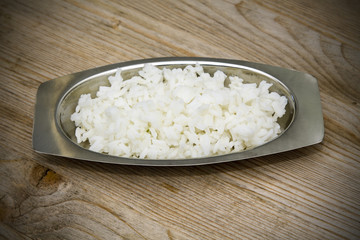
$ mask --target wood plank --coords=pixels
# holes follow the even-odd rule
[[[0,2],[0,238],[9,239],[356,239],[360,238],[360,83],[360,34],[359,3],[355,1],[323,0],[267,1],[250,0],[238,1],[194,1],[190,0],[172,1],[115,1],[77,0],[49,1],[17,0]],[[325,138],[321,144],[274,155],[229,163],[192,167],[141,167],[104,164],[39,154],[32,150],[32,128],[37,87],[43,82],[67,74],[112,63],[138,59],[165,56],[192,56],[240,59],[291,68],[311,74],[318,78],[325,124]]]

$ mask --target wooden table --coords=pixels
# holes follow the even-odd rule
[[[1,82],[0,93],[0,239],[11,239],[360,239],[360,16],[360,5],[358,1],[323,0],[317,1],[309,0],[283,1],[279,0],[173,1],[101,1],[69,0],[63,1],[7,0],[0,3]],[[238,59],[275,65],[309,73],[318,78],[325,125],[325,138],[321,144],[275,155],[228,163],[193,167],[141,167],[104,164],[44,155],[35,153],[32,148],[32,129],[36,91],[41,83],[60,76],[103,65],[131,60],[166,56],[190,56]]]

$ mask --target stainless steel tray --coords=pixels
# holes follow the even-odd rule
[[[108,65],[72,74],[54,79],[41,84],[38,89],[35,110],[33,134],[33,147],[36,152],[84,160],[118,164],[156,166],[175,166],[198,165],[226,162],[273,154],[307,146],[321,142],[324,135],[323,117],[317,80],[309,74],[273,66],[237,60],[184,57],[173,57],[169,58],[157,58],[132,61]],[[159,67],[181,67],[198,63],[203,66],[205,70],[211,73],[219,69],[229,75],[240,75],[246,82],[257,82],[264,80],[273,83],[272,90],[284,95],[288,98],[287,114],[279,120],[282,131],[281,135],[275,139],[261,146],[241,152],[209,157],[184,159],[143,159],[118,157],[86,150],[86,146],[77,144],[74,136],[75,126],[70,120],[70,115],[73,113],[79,97],[82,93],[96,92],[101,85],[107,85],[108,76],[114,74],[117,68],[121,68],[123,77],[131,77],[148,62]]]

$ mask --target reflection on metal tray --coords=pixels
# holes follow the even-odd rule
[[[40,85],[37,95],[35,113],[33,136],[33,147],[35,151],[42,153],[85,160],[119,164],[157,166],[175,166],[198,165],[234,161],[292,150],[321,142],[324,135],[323,119],[317,80],[309,74],[273,66],[236,60],[183,57],[174,57],[170,58],[159,58],[139,60],[109,65],[72,74],[48,81]],[[261,146],[241,152],[201,158],[177,159],[144,159],[117,157],[87,150],[87,146],[77,144],[75,136],[75,125],[70,119],[70,115],[74,112],[80,95],[86,93],[92,93],[92,98],[100,86],[108,85],[107,77],[113,74],[120,67],[124,80],[133,76],[148,62],[158,67],[176,68],[199,63],[203,67],[205,72],[212,73],[219,69],[228,75],[236,75],[242,78],[246,82],[252,82],[259,83],[262,79],[274,85],[269,90],[275,91],[284,96],[288,99],[285,115],[278,120],[282,132],[277,138]]]

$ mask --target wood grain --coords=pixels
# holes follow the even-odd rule
[[[360,239],[360,20],[359,16],[360,4],[356,1],[325,0],[317,1],[306,0],[284,1],[275,0],[177,1],[142,1],[28,0],[5,1],[0,2],[0,67],[0,238],[5,239]],[[164,56],[193,56],[238,59],[275,65],[306,72],[318,78],[325,124],[325,139],[320,144],[280,154],[229,163],[194,167],[142,167],[102,164],[37,154],[32,149],[32,129],[36,91],[41,83],[63,75],[103,65],[130,60]]]

